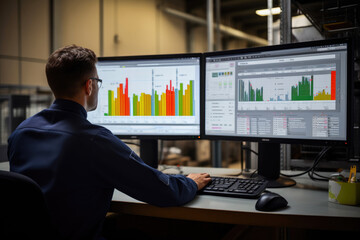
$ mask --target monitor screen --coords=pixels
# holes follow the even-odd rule
[[[103,80],[98,99],[98,106],[96,110],[88,113],[88,121],[106,127],[116,135],[125,138],[144,138],[148,137],[167,138],[195,138],[200,137],[200,70],[201,54],[176,54],[174,55],[157,55],[122,57],[103,57],[98,59],[97,68],[99,78]]]
[[[205,53],[205,136],[209,137],[232,138],[240,138],[244,140],[264,142],[270,141],[290,143],[295,142],[309,142],[327,143],[334,142],[347,143],[349,136],[350,105],[349,96],[350,86],[348,67],[351,63],[348,57],[349,53],[349,42],[345,40],[323,40],[325,41],[308,42],[220,52]]]

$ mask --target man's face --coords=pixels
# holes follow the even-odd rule
[[[89,96],[87,104],[88,108],[88,111],[92,111],[96,109],[97,107],[98,101],[98,97],[99,87],[101,84],[102,83],[95,79],[92,79],[92,87],[93,91],[92,91],[90,96]],[[93,76],[93,78],[98,78],[97,70],[95,70]]]

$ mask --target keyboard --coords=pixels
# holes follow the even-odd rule
[[[199,194],[216,195],[221,196],[241,198],[257,198],[266,188],[268,181],[261,179],[252,179],[248,178],[244,179],[243,178],[223,177],[211,177],[212,181],[205,187],[199,192]]]

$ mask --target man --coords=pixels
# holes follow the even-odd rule
[[[29,176],[38,183],[44,192],[52,219],[63,239],[99,239],[103,221],[109,208],[113,193],[115,188],[139,200],[158,206],[171,206],[182,205],[192,200],[195,196],[197,191],[205,186],[210,180],[210,176],[206,174],[191,174],[187,176],[168,176],[146,165],[132,150],[105,128],[92,124],[86,120],[87,112],[97,108],[98,92],[101,81],[98,76],[95,64],[97,59],[93,51],[73,45],[55,51],[49,58],[46,67],[46,74],[49,85],[56,99],[49,109],[44,110],[21,123],[9,138],[8,155],[10,163],[10,170]]]

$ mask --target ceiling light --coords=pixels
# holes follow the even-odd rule
[[[270,12],[269,9],[262,9],[260,10],[256,10],[256,14],[260,16],[268,16]],[[281,13],[281,11],[280,7],[275,7],[277,8],[272,8],[271,11],[272,15],[276,15]]]

